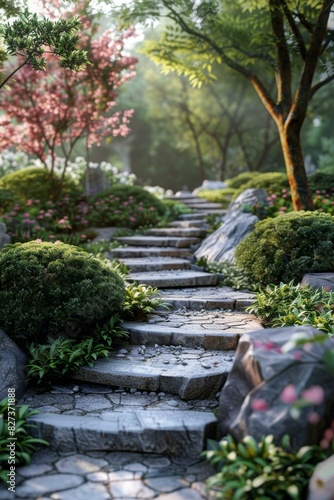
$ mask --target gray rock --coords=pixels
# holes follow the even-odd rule
[[[308,285],[314,290],[321,289],[325,289],[326,291],[330,291],[334,290],[334,273],[328,273],[308,273],[304,275],[302,279],[301,284],[305,286]]]
[[[26,389],[24,367],[27,359],[26,356],[8,336],[0,329],[0,401],[8,396],[8,388],[15,388],[15,395],[17,399],[22,397]]]
[[[297,448],[320,441],[323,432],[329,425],[329,420],[334,411],[334,393],[333,376],[324,369],[323,358],[325,351],[334,348],[334,339],[329,339],[323,343],[312,343],[281,353],[281,347],[289,341],[294,334],[302,334],[303,338],[312,340],[321,333],[310,326],[266,329],[245,334],[240,340],[234,364],[220,395],[219,430],[221,436],[230,433],[238,439],[250,434],[258,440],[264,435],[273,434],[278,444],[285,433],[290,435],[293,447]],[[281,396],[284,388],[291,383],[295,388],[297,397],[301,399],[303,391],[315,386],[321,386],[325,392],[325,404],[312,405],[302,408],[299,418],[294,419],[291,414],[291,405],[281,400]],[[308,423],[308,414],[316,412],[319,417],[319,425]]]
[[[91,163],[86,169],[85,174],[85,190],[87,195],[93,195],[103,191],[108,188],[108,179],[105,173],[98,164],[93,167]]]
[[[11,236],[6,233],[7,228],[5,223],[0,223],[0,249],[4,247],[6,244],[10,244],[11,240]]]
[[[255,224],[259,221],[258,217],[248,212],[244,206],[252,206],[258,203],[266,204],[267,193],[262,189],[247,189],[237,197],[235,201],[231,203],[226,215],[220,228],[206,238],[198,249],[194,254],[196,259],[205,258],[209,261],[222,261],[233,262],[236,247],[254,228]]]

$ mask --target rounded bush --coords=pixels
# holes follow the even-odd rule
[[[236,197],[242,192],[247,189],[251,188],[256,189],[260,188],[265,189],[268,193],[273,192],[281,192],[281,190],[289,188],[289,184],[287,176],[285,173],[275,172],[268,172],[266,173],[258,174],[241,186],[234,196]]]
[[[320,190],[321,191],[333,191],[334,189],[334,174],[332,173],[320,172],[316,172],[309,176],[309,184],[312,191]]]
[[[111,226],[119,226],[132,228],[136,228],[143,225],[156,224],[160,218],[164,216],[167,210],[164,204],[155,196],[140,186],[116,185],[96,195],[90,197],[88,201],[89,205],[89,211],[87,217],[91,225],[102,227]]]
[[[10,336],[20,341],[29,340],[43,343],[49,335],[55,337],[61,335],[72,337],[89,334],[97,325],[101,325],[122,310],[125,297],[125,286],[122,278],[99,260],[94,258],[79,248],[61,243],[45,243],[37,241],[32,241],[24,244],[18,243],[6,246],[0,253],[0,302],[1,306],[0,325]]]
[[[45,169],[40,167],[29,167],[27,168],[12,172],[4,176],[0,180],[0,188],[7,189],[21,201],[25,202],[29,199],[37,199],[44,203],[51,199],[50,173]],[[64,186],[64,191],[75,190],[75,187],[72,181],[66,179]],[[57,189],[59,188],[60,180],[57,176],[55,180]]]
[[[334,216],[318,212],[300,212],[293,212],[278,216],[272,219],[266,219],[256,224],[254,231],[247,236],[237,247],[235,255],[236,265],[247,274],[252,281],[261,285],[287,283],[293,280],[300,281],[303,275],[308,272],[334,272]]]
[[[228,187],[234,189],[238,189],[244,185],[255,177],[262,174],[261,172],[257,171],[245,171],[247,172],[242,172],[236,176],[225,181],[228,185]]]

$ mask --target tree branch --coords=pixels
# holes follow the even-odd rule
[[[311,88],[310,95],[310,99],[312,99],[312,98],[317,91],[330,82],[334,80],[334,74],[318,82]]]
[[[306,59],[307,51],[302,35],[291,13],[291,11],[287,5],[285,0],[281,0],[281,2],[283,9],[285,15],[288,21],[292,31],[294,34],[297,41],[298,48],[302,58],[304,60]]]

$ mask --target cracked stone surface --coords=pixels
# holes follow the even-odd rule
[[[187,311],[181,308],[181,310],[151,315],[148,322],[123,322],[123,328],[130,333],[130,342],[133,344],[156,345],[179,345],[187,347],[193,347],[198,346],[206,349],[223,350],[235,350],[241,335],[246,332],[263,329],[263,327],[255,317],[246,313],[242,313],[234,311],[229,312],[221,311],[209,311],[205,310],[199,311]]]
[[[214,397],[218,390],[220,390],[230,371],[234,357],[234,351],[221,351],[185,348],[181,346],[160,346],[129,346],[125,349],[119,350],[127,354],[121,354],[122,358],[118,358],[118,352],[111,354],[109,358],[98,360],[93,367],[81,367],[75,375],[75,379],[88,382],[93,380],[97,383],[113,386],[119,386],[147,391],[166,392],[177,394],[183,399],[187,400]]]
[[[136,281],[139,283],[150,285],[154,287],[161,288],[171,287],[173,288],[178,287],[201,286],[209,286],[217,284],[218,279],[216,275],[208,273],[188,270],[169,270],[171,271],[166,271],[131,273],[127,276],[127,281]]]
[[[250,292],[237,291],[229,287],[190,287],[192,288],[172,289],[159,289],[159,296],[163,298],[165,302],[176,308],[184,308],[188,310],[209,309],[217,309],[221,308],[231,310],[243,311],[247,307],[252,304],[256,295]]]
[[[0,500],[32,499],[37,500],[108,500],[114,499],[125,500],[165,498],[169,500],[208,500],[212,498],[205,489],[205,480],[214,473],[209,464],[199,459],[179,458],[169,458],[154,453],[150,454],[125,452],[109,452],[103,451],[80,454],[74,453],[52,452],[42,449],[33,454],[31,467],[43,464],[47,468],[39,476],[28,479],[21,474],[25,467],[17,468],[16,487],[16,493],[11,493],[0,485]],[[80,464],[75,466],[76,474],[69,468],[65,474],[57,472],[66,464]],[[98,472],[89,473],[92,463],[97,465],[97,453],[100,467]]]

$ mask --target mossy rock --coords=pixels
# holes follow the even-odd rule
[[[272,192],[276,193],[280,193],[284,189],[289,189],[289,184],[287,176],[285,173],[275,172],[268,172],[266,173],[262,173],[253,177],[246,183],[235,192],[235,198],[245,190],[250,188],[254,189],[258,189],[260,188],[265,189],[268,193]]]
[[[232,199],[235,195],[236,191],[236,189],[230,188],[225,188],[225,189],[203,190],[202,191],[198,193],[198,196],[207,200],[210,202],[216,203],[220,203],[226,208],[228,207]]]
[[[253,283],[261,285],[287,283],[294,280],[298,283],[306,272],[334,272],[334,216],[318,212],[293,212],[278,216],[272,219],[266,219],[256,224],[254,231],[250,234],[238,245],[235,255],[236,265],[249,276]]]
[[[253,179],[255,177],[259,175],[262,175],[262,173],[258,171],[245,171],[247,172],[242,172],[236,176],[226,180],[225,182],[227,183],[229,188],[236,189],[238,189],[243,186],[249,181]]]
[[[55,337],[61,335],[78,338],[82,334],[89,334],[96,326],[104,323],[114,315],[122,311],[125,295],[125,286],[122,278],[99,260],[91,257],[88,253],[76,247],[61,243],[48,243],[33,241],[28,243],[9,245],[0,251],[0,302],[1,306],[0,325],[8,335],[17,340],[22,345],[26,340],[44,343],[48,335]]]

